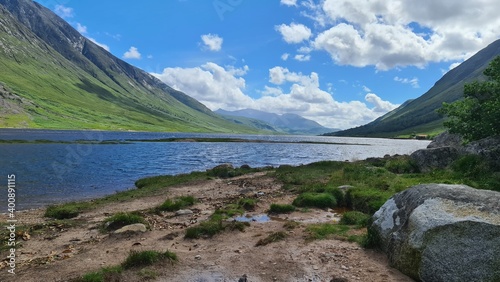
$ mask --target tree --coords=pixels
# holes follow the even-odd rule
[[[481,82],[477,81],[464,85],[464,99],[451,103],[443,103],[443,107],[437,111],[449,117],[449,119],[443,123],[449,129],[450,133],[455,133],[461,135],[465,141],[472,141],[496,135],[500,135],[500,55],[491,61],[484,73],[488,80]]]

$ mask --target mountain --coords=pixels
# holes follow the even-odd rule
[[[162,131],[225,132],[242,132],[255,133],[257,130],[231,122],[214,113],[202,104],[185,94],[173,89],[151,75],[121,60],[83,36],[62,19],[48,9],[37,3],[29,0],[0,0],[0,127],[19,127],[73,129],[90,129]]]
[[[289,134],[308,135],[317,135],[338,130],[336,129],[327,128],[312,120],[307,119],[295,114],[284,114],[280,115],[252,109],[246,109],[234,111],[228,111],[220,109],[215,112],[226,117],[242,117],[250,119],[263,121],[268,124],[277,131]]]
[[[444,130],[442,123],[444,118],[435,112],[440,108],[443,102],[451,103],[460,99],[463,97],[463,92],[464,84],[477,80],[485,80],[483,73],[488,66],[491,60],[500,55],[500,40],[497,40],[455,68],[446,73],[432,88],[420,97],[406,102],[396,109],[368,124],[355,128],[329,134],[327,135],[342,136],[392,137],[413,134],[411,133],[422,134],[435,133]]]

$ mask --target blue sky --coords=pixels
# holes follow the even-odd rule
[[[347,128],[364,124],[391,110],[408,99],[416,98],[423,94],[447,71],[500,37],[499,0],[421,0],[315,0],[185,0],[113,1],[42,0],[37,1],[57,13],[85,36],[91,39],[116,56],[156,76],[167,84],[192,96],[214,110],[221,108],[228,110],[251,108],[278,113],[296,113],[332,128]]]

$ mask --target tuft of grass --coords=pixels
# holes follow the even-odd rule
[[[343,213],[342,217],[340,220],[339,224],[346,225],[355,225],[365,227],[367,226],[370,219],[370,215],[357,211],[350,211]]]
[[[116,281],[117,282],[122,280],[122,276],[123,268],[120,266],[113,266],[111,267],[105,267],[96,272],[92,272],[85,274],[82,278],[77,281],[81,282],[112,282]]]
[[[288,213],[294,212],[296,209],[296,207],[292,205],[288,204],[271,204],[270,206],[269,213],[273,213],[277,214]]]
[[[300,223],[295,221],[286,221],[283,226],[283,228],[287,229],[288,230],[292,230],[300,226]]]
[[[348,190],[346,194],[346,201],[349,208],[369,214],[374,214],[393,194],[393,192],[387,191],[382,191],[378,189],[374,188],[354,188]]]
[[[47,207],[44,216],[47,217],[61,220],[66,219],[70,219],[76,217],[80,214],[80,210],[81,211],[79,207],[75,205],[64,204],[62,205],[54,205]]]
[[[322,224],[315,224],[309,225],[306,229],[306,230],[309,234],[307,238],[310,240],[321,239],[326,239],[331,237],[335,235],[338,236],[346,236],[346,233],[350,230],[349,226],[343,225],[324,223],[320,223]]]
[[[300,207],[306,207],[327,208],[333,208],[337,206],[336,200],[334,196],[328,193],[302,193],[291,203],[295,206]]]
[[[149,266],[159,262],[167,261],[172,263],[178,260],[177,256],[175,253],[168,251],[162,253],[157,251],[148,250],[144,251],[136,252],[138,251],[132,251],[123,263],[121,264],[124,269],[128,269],[132,268],[139,267]]]
[[[139,276],[140,276],[145,280],[151,280],[155,279],[159,276],[158,273],[152,270],[145,268],[143,269],[142,269],[138,272]]]
[[[238,201],[238,205],[244,209],[248,211],[253,211],[255,208],[257,204],[257,199],[247,198],[243,198]]]
[[[209,220],[201,223],[195,226],[187,228],[185,234],[185,238],[188,239],[211,238],[217,234],[223,232],[227,230],[232,231],[237,230],[242,231],[251,224],[247,222],[235,222],[237,221],[227,222],[223,221],[223,219],[218,216],[214,216]]]
[[[155,209],[158,211],[171,211],[169,212],[175,211],[194,205],[197,201],[196,197],[190,196],[179,196],[181,197],[177,197],[174,199],[167,199],[167,200]]]
[[[393,157],[388,160],[386,162],[384,167],[389,171],[393,173],[399,174],[408,173],[415,173],[419,172],[419,169],[417,165],[410,157],[411,156],[404,155],[406,156],[401,156]]]
[[[119,212],[119,213],[112,215],[114,216],[108,217],[105,221],[105,225],[107,225],[106,229],[109,230],[116,230],[124,226],[139,223],[147,224],[147,223],[141,215],[134,213],[123,212]]]
[[[257,247],[260,246],[264,246],[274,242],[280,241],[284,240],[287,236],[286,232],[280,231],[279,232],[275,232],[271,234],[267,237],[259,240],[256,244],[255,246]]]

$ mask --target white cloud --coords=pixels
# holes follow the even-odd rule
[[[110,47],[108,45],[101,43],[98,42],[93,38],[88,37],[89,40],[91,41],[95,44],[99,46],[109,52],[110,51]]]
[[[281,58],[283,61],[287,61],[290,55],[289,53],[284,53],[281,57]]]
[[[364,84],[362,87],[365,92],[372,92],[372,90],[366,86]]]
[[[397,76],[395,78],[394,76],[394,81],[396,81],[405,84],[409,84],[414,88],[419,88],[419,79],[415,77],[410,79],[408,78],[401,78]]]
[[[298,61],[304,62],[305,61],[309,61],[311,57],[310,55],[298,54],[296,55],[295,55],[294,59]]]
[[[340,128],[349,128],[367,123],[398,106],[384,100],[372,93],[367,94],[364,102],[360,101],[341,102],[335,101],[330,93],[321,89],[318,74],[312,71],[309,75],[291,71],[286,68],[279,66],[274,67],[269,70],[269,82],[275,86],[266,86],[261,90],[256,90],[263,96],[255,98],[248,96],[245,92],[246,82],[243,76],[249,71],[247,66],[236,68],[232,66],[223,67],[213,63],[207,63],[199,67],[189,68],[165,68],[162,73],[154,75],[169,85],[195,98],[213,110],[221,108],[231,110],[251,108],[280,114],[287,113],[295,113],[314,120],[325,126]],[[327,87],[329,91],[333,90],[333,85],[328,82]]]
[[[310,0],[301,1],[302,15],[315,20],[319,30],[318,35],[311,41],[311,46],[318,50],[322,50],[328,52],[334,62],[340,65],[350,65],[359,67],[374,66],[379,70],[387,70],[392,68],[410,66],[423,67],[430,62],[437,62],[463,60],[469,57],[479,50],[500,37],[500,20],[494,7],[498,7],[498,0],[466,0],[462,1],[444,0],[439,1],[427,0],[420,1],[408,0],[396,0],[392,1],[380,0],[325,0],[318,4]]]
[[[305,40],[307,40],[312,36],[312,32],[309,28],[302,24],[291,23],[290,25],[282,24],[278,26],[275,26],[275,28],[282,36],[284,40],[288,43],[299,43]]]
[[[62,18],[69,18],[74,17],[74,12],[73,8],[67,7],[63,5],[56,5],[55,8],[54,12],[59,16]]]
[[[77,31],[81,33],[82,34],[88,33],[87,32],[87,27],[81,24],[82,23],[77,23],[76,26]]]
[[[254,101],[243,92],[246,86],[245,81],[241,76],[245,74],[248,70],[247,66],[240,68],[228,67],[227,69],[214,63],[210,62],[199,67],[189,68],[165,68],[161,74],[152,74],[170,86],[191,96],[204,104],[211,109],[214,110],[221,108],[228,110],[234,110],[254,107]]]
[[[288,6],[297,6],[297,0],[281,0],[280,3],[280,4]]]
[[[202,35],[201,38],[206,48],[211,51],[220,51],[222,47],[223,42],[223,38],[220,37],[216,34],[204,34],[206,35]]]
[[[133,46],[132,45],[128,51],[124,53],[123,58],[128,59],[141,59],[141,55],[137,48]]]

